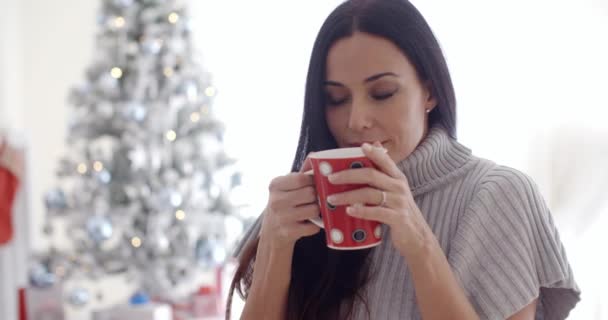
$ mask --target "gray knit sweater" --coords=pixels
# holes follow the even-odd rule
[[[449,137],[442,127],[432,127],[427,136],[413,153],[397,165],[407,176],[415,201],[438,240],[456,276],[481,319],[505,319],[539,297],[536,319],[564,319],[579,300],[580,292],[576,284],[550,213],[534,182],[523,173],[473,156],[470,150]],[[371,280],[365,290],[371,319],[421,319],[416,303],[414,287],[406,262],[392,245],[389,230],[385,230],[384,242],[372,251]],[[369,319],[363,305],[357,305],[353,319]],[[260,218],[245,236],[244,242],[258,234],[261,223]],[[442,303],[438,301],[436,306],[441,307]]]

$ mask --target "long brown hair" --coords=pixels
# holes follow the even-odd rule
[[[429,126],[440,122],[452,137],[456,139],[456,104],[454,90],[446,62],[438,42],[424,18],[412,4],[404,0],[349,0],[340,5],[327,17],[316,38],[310,60],[305,90],[304,109],[299,141],[292,166],[292,173],[299,170],[309,152],[338,147],[327,126],[325,115],[325,97],[323,86],[326,76],[326,59],[329,49],[337,40],[351,36],[356,31],[363,32],[382,37],[391,41],[397,46],[415,67],[420,79],[430,84],[432,94],[438,103],[429,116]],[[340,251],[328,249],[325,243],[324,235],[321,231],[316,235],[298,240],[296,244],[292,264],[291,280],[288,292],[287,320],[351,318],[355,301],[367,306],[362,289],[371,278],[369,261],[371,249],[352,251]],[[251,286],[254,263],[260,238],[253,237],[239,254],[237,269],[230,288],[226,313],[229,320],[231,302],[235,289],[245,300]]]

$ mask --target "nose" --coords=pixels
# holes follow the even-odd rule
[[[373,117],[372,110],[363,101],[359,100],[360,101],[353,101],[351,104],[348,126],[350,130],[356,131],[360,131],[366,129],[371,128],[373,121]]]

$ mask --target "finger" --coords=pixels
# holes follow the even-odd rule
[[[350,206],[346,208],[347,214],[353,217],[368,220],[377,221],[389,225],[391,225],[394,218],[395,212],[391,209],[385,207],[375,206]]]
[[[374,188],[367,187],[334,194],[330,195],[327,199],[331,204],[335,206],[342,205],[365,204],[374,205],[378,205],[382,203],[383,199],[382,190]],[[390,207],[388,203],[393,203],[393,194],[386,191],[386,202],[385,206]]]
[[[317,203],[313,203],[315,204],[310,204],[302,206],[297,207],[293,209],[293,212],[289,213],[290,218],[296,221],[301,222],[305,222],[310,219],[318,217],[320,212],[320,209]]]
[[[270,204],[272,209],[276,211],[280,211],[286,209],[317,202],[317,196],[316,191],[313,186],[308,186],[301,189],[283,192],[276,192],[271,195],[271,199]]]
[[[333,184],[367,184],[378,189],[385,190],[397,190],[398,181],[379,170],[374,168],[361,168],[359,169],[348,169],[334,173],[328,176],[329,181]]]
[[[364,154],[377,166],[379,170],[394,178],[401,178],[404,176],[395,163],[389,156],[385,149],[381,145],[379,142],[375,142],[376,146],[373,146],[367,143],[363,143],[362,147]]]
[[[314,185],[314,180],[312,176],[301,173],[290,173],[290,174],[274,178],[269,185],[269,191],[288,191],[300,189],[306,186]]]
[[[308,204],[313,203],[317,203],[317,194],[316,189],[312,186],[307,186],[300,189],[290,191],[283,193],[291,207],[292,206],[299,206]]]

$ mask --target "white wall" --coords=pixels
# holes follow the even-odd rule
[[[69,88],[82,81],[86,67],[91,58],[94,37],[97,1],[62,0],[58,1],[25,0],[23,4],[23,48],[21,53],[25,62],[22,69],[24,82],[23,91],[24,103],[22,107],[30,145],[31,173],[34,178],[32,204],[34,217],[32,227],[32,243],[35,248],[45,247],[39,233],[44,215],[42,196],[44,192],[53,186],[55,179],[54,173],[58,163],[58,159],[64,150],[64,141],[67,128],[66,124],[68,110],[66,100]]]
[[[25,206],[28,210],[22,210],[24,205],[15,206],[14,226],[17,233],[10,244],[0,249],[0,268],[3,273],[0,289],[0,319],[16,319],[16,288],[26,284],[26,264],[27,247],[31,245],[35,250],[47,247],[40,233],[44,215],[42,193],[53,184],[57,159],[63,150],[63,145],[67,110],[65,103],[68,88],[81,78],[92,51],[92,47],[96,1],[64,1],[0,0],[0,114],[0,129],[7,131],[11,139],[27,150],[27,175],[20,188],[29,201]],[[24,219],[31,224],[26,227],[20,225],[24,218],[19,215],[28,213],[32,216]],[[67,312],[73,319],[78,318],[78,312]]]
[[[84,69],[91,58],[97,1],[62,0],[53,2],[30,0],[1,0],[0,5],[3,19],[0,31],[1,54],[0,64],[2,72],[0,90],[0,124],[22,133],[29,147],[30,165],[28,169],[34,180],[32,187],[32,234],[32,243],[35,248],[45,248],[39,232],[44,212],[42,198],[43,192],[54,184],[54,171],[57,167],[57,160],[63,150],[68,108],[66,102],[68,89],[83,79]]]
[[[0,11],[2,15],[0,22],[0,80],[0,134],[6,134],[10,133],[12,137],[24,131],[24,118],[20,107],[8,108],[9,105],[22,106],[22,80],[20,68],[23,63],[18,48],[22,47],[22,30],[19,26],[22,13],[22,6],[17,4],[9,5],[8,0],[0,0]],[[25,272],[18,272],[25,260],[20,254],[24,252],[23,248],[27,246],[26,234],[15,232],[11,242],[0,247],[0,319],[17,319],[17,288],[25,283]],[[13,219],[13,227],[20,231],[26,229],[22,223],[25,217],[20,216]],[[15,204],[14,209],[22,214],[27,212]],[[15,202],[21,202],[24,193],[20,192]]]

